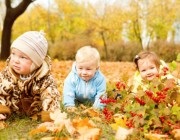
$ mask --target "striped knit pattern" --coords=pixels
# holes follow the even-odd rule
[[[28,31],[21,35],[12,43],[11,48],[15,48],[21,51],[25,54],[32,60],[35,65],[35,67],[40,67],[42,65],[43,61],[45,58],[47,54],[48,47],[48,43],[44,35],[44,32],[40,31],[41,32],[35,31]]]

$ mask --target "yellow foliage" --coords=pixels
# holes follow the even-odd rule
[[[144,135],[146,139],[147,138],[149,140],[165,140],[163,139],[168,138],[168,135],[157,134],[153,134],[149,133],[150,134],[146,134]]]
[[[29,132],[30,136],[38,134],[38,133],[47,132],[48,128],[47,130],[46,126],[43,126],[39,127],[35,129],[34,129]]]
[[[114,114],[114,119],[115,123],[111,124],[111,126],[114,130],[118,130],[119,127],[126,127],[126,123],[127,119],[126,117],[120,114],[116,114],[115,116]]]

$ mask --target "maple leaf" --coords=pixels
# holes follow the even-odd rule
[[[39,133],[46,132],[47,132],[48,128],[47,130],[46,126],[39,126],[38,128],[34,129],[29,132],[29,135],[32,135],[30,136],[35,135]]]
[[[78,140],[90,139],[91,140],[98,140],[100,136],[101,132],[101,129],[97,128],[95,128],[96,126],[92,120],[90,120],[87,118],[83,119],[79,118],[77,119],[73,119],[73,123],[72,121],[74,127],[75,127],[77,131],[80,135],[79,134]]]
[[[79,135],[78,140],[99,140],[100,134],[101,134],[101,130],[98,128],[89,128],[85,126],[80,128],[79,127],[78,132],[80,133],[80,137]]]
[[[175,139],[178,140],[180,139],[180,129],[175,129],[172,131],[172,135],[173,134]]]
[[[147,138],[149,140],[163,140],[161,139],[165,138],[163,139],[168,138],[168,135],[157,134],[153,134],[149,133],[150,134],[146,134],[144,135],[146,139]]]
[[[99,117],[100,116],[99,111],[93,108],[88,108],[82,112],[82,114],[86,114],[91,117]]]
[[[64,120],[67,119],[67,113],[63,112],[62,114],[60,110],[56,110],[56,111],[50,113],[50,117],[54,122],[56,124],[60,123]]]
[[[0,121],[0,130],[6,128],[7,126],[7,125],[4,121]]]
[[[65,122],[65,126],[68,132],[72,135],[76,134],[75,135],[78,133],[77,132],[75,128],[74,129],[72,122],[71,123],[70,119],[66,119],[68,120],[65,120],[64,124]]]
[[[127,136],[131,134],[133,131],[132,127],[131,129],[129,129],[122,127],[118,127],[118,129],[116,133],[115,138],[117,140],[126,140]]]
[[[127,120],[126,116],[125,116],[121,114],[116,114],[115,113],[114,118],[115,123],[110,124],[111,126],[114,130],[118,130],[119,127],[126,127],[126,122]]]
[[[71,122],[70,119],[67,119],[67,114],[65,112],[63,113],[62,114],[60,110],[56,110],[55,112],[51,112],[50,114],[50,118],[54,121],[50,122],[45,122],[40,124],[37,128],[32,130],[30,133],[30,135],[34,135],[39,133],[41,132],[45,132],[49,131],[57,133],[55,132],[59,132],[63,130],[63,128],[66,128],[67,130],[70,134],[71,135],[73,135],[76,131]]]
[[[50,112],[50,117],[53,121],[54,119],[54,124],[57,128],[58,127],[62,128],[62,129],[58,129],[58,130],[62,130],[63,128],[64,126],[65,126],[67,130],[70,134],[71,135],[73,135],[76,131],[71,122],[70,119],[67,119],[67,113],[63,112],[62,114],[60,110],[56,110],[55,112],[51,113]]]

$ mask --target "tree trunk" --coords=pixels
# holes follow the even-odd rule
[[[106,61],[107,60],[109,59],[108,55],[107,46],[104,34],[103,30],[102,32],[100,32],[103,42],[105,54]]]
[[[24,0],[20,3],[19,4],[17,7],[12,8],[11,5],[11,0],[5,0],[6,9],[6,13],[3,25],[2,35],[1,50],[1,60],[3,60],[7,59],[10,54],[11,37],[11,32],[14,21],[23,13],[24,13],[24,12],[31,2],[36,1],[34,0]]]
[[[1,59],[3,60],[7,59],[7,58],[10,54],[10,48],[11,42],[10,44],[11,40],[10,42],[11,38],[11,31],[13,23],[9,21],[8,20],[7,16],[6,16],[4,21],[4,25],[2,26],[4,26],[2,31],[2,35],[1,50]],[[8,15],[7,13],[6,15]]]

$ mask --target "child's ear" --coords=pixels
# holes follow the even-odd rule
[[[99,66],[97,66],[96,70],[99,70]]]

